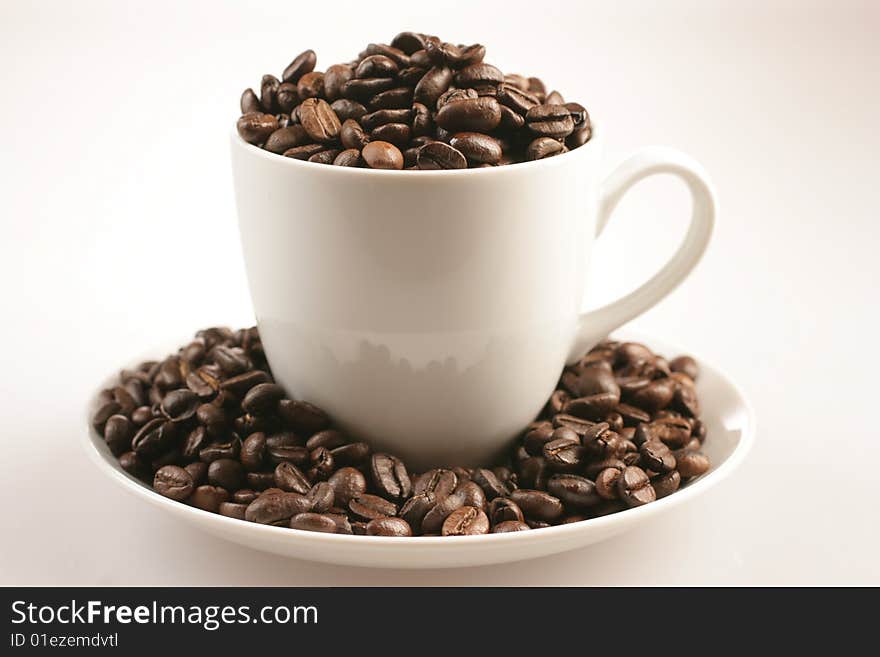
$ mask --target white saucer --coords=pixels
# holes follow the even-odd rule
[[[754,441],[755,421],[751,407],[735,384],[719,370],[687,350],[656,340],[619,331],[615,336],[643,342],[658,353],[668,356],[690,353],[699,361],[700,373],[697,387],[708,435],[704,448],[712,463],[710,471],[670,496],[644,506],[581,522],[537,530],[480,536],[396,538],[324,534],[250,523],[203,511],[163,497],[123,471],[89,421],[96,399],[90,401],[83,440],[84,447],[99,469],[127,491],[190,524],[226,540],[276,554],[334,564],[374,567],[412,568],[448,568],[503,563],[549,555],[596,543],[633,528],[642,522],[697,497],[732,473],[744,459]],[[183,340],[163,350],[154,351],[152,357],[162,357],[176,350]]]

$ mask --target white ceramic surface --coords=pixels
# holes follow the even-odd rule
[[[316,165],[268,153],[232,135],[232,159],[241,238],[252,300],[264,345],[275,377],[295,396],[311,400],[328,410],[345,429],[403,457],[418,467],[453,463],[474,465],[492,460],[547,399],[566,360],[571,362],[615,328],[649,308],[676,287],[699,260],[711,235],[715,210],[714,195],[704,172],[690,158],[670,149],[648,148],[626,160],[602,183],[600,132],[588,144],[567,154],[535,162],[485,169],[450,171],[383,171]],[[602,308],[581,314],[581,300],[589,275],[594,236],[601,231],[622,195],[642,178],[660,173],[673,173],[685,182],[694,201],[690,228],[678,251],[654,277],[630,294]]]
[[[163,497],[122,470],[102,439],[91,427],[83,433],[85,450],[98,468],[126,490],[184,521],[221,538],[256,549],[291,557],[343,565],[396,568],[448,568],[502,563],[544,556],[596,543],[633,528],[646,520],[698,496],[733,472],[747,454],[754,439],[755,422],[752,409],[733,381],[699,357],[701,372],[697,385],[708,433],[704,449],[713,463],[710,471],[670,496],[645,506],[586,521],[539,530],[473,537],[426,537],[398,538],[330,535],[255,524],[203,511]],[[664,355],[676,355],[686,351],[671,345],[634,335],[623,334],[624,338],[640,340]],[[161,357],[175,349],[175,344],[145,356]],[[91,417],[94,406],[94,399],[86,416]]]

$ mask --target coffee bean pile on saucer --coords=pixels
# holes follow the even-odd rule
[[[415,473],[394,455],[379,453],[335,428],[327,414],[307,401],[290,399],[271,377],[257,329],[208,328],[172,356],[122,371],[115,386],[101,391],[92,423],[126,472],[152,485],[159,494],[202,510],[257,523],[330,533],[388,536],[458,536],[529,530],[582,520],[645,504],[676,491],[683,482],[706,472],[710,464],[700,448],[706,436],[694,385],[699,370],[694,360],[685,356],[668,362],[641,344],[605,342],[593,349],[577,365],[566,369],[540,418],[527,427],[514,446],[508,463],[484,468],[443,467]]]
[[[582,104],[566,102],[558,91],[548,91],[540,78],[504,73],[484,60],[485,48],[481,45],[455,45],[425,34],[404,31],[386,44],[370,44],[352,62],[331,65],[323,71],[316,71],[316,53],[310,49],[300,54],[284,69],[280,79],[268,73],[262,77],[259,93],[249,88],[242,93],[237,130],[244,140],[279,155],[324,164],[381,169],[437,170],[495,166],[552,157],[585,144],[591,137],[590,117]]]

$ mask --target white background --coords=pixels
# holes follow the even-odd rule
[[[870,2],[357,2],[21,2],[0,2],[0,186],[2,305],[0,332],[0,487],[4,504],[0,544],[0,584],[335,584],[880,584],[877,469],[880,465],[878,323],[880,220],[877,209],[880,96],[880,9]],[[319,68],[351,58],[366,42],[387,40],[404,28],[430,32],[452,41],[487,43],[489,60],[506,71],[539,74],[603,123],[609,165],[640,145],[675,145],[700,160],[713,176],[722,206],[717,231],[706,257],[689,281],[632,326],[699,352],[734,376],[757,408],[758,444],[741,470],[703,498],[619,538],[584,550],[521,564],[443,572],[380,571],[330,567],[254,553],[180,525],[105,481],[82,453],[83,405],[96,381],[151,346],[217,322],[242,325],[252,321],[237,241],[227,141],[241,92],[306,48],[318,50]],[[611,300],[658,268],[682,234],[687,207],[684,192],[668,179],[653,179],[626,198],[599,248],[589,303]]]

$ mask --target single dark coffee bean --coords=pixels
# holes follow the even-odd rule
[[[442,536],[458,536],[488,534],[490,526],[488,518],[483,510],[469,506],[463,506],[450,514],[443,523],[442,530]]]
[[[566,505],[577,508],[585,508],[595,506],[603,500],[597,493],[595,483],[584,477],[573,474],[559,474],[551,477],[547,485],[548,492],[558,498]]]
[[[262,524],[283,525],[288,524],[291,517],[297,514],[309,511],[311,504],[307,497],[296,493],[288,492],[274,492],[272,493],[264,493],[248,505],[245,516],[246,520]]]
[[[460,480],[460,481],[453,494],[459,496],[462,500],[464,505],[479,508],[484,510],[488,508],[488,504],[486,495],[482,488],[475,482],[468,480]]]
[[[131,422],[137,427],[143,426],[145,424],[153,418],[153,414],[151,408],[148,406],[140,406],[132,412],[131,418]],[[106,425],[104,430],[106,435]]]
[[[362,472],[352,467],[343,467],[336,471],[328,478],[327,483],[332,489],[334,493],[335,504],[348,508],[349,503],[354,499],[365,493],[367,489],[367,482],[365,477]]]
[[[335,494],[332,486],[327,482],[318,482],[308,490],[307,497],[311,503],[311,508],[313,512],[322,513],[327,511],[334,505],[335,499]]]
[[[492,533],[506,533],[530,530],[531,528],[529,525],[522,521],[512,520],[508,520],[495,524],[492,530]]]
[[[386,454],[378,453],[373,455],[370,461],[373,484],[382,496],[394,500],[406,499],[412,495],[412,484],[404,463],[396,457]]]
[[[282,81],[296,83],[305,74],[313,71],[317,61],[316,53],[312,50],[306,50],[295,58],[285,69],[282,75]]]
[[[546,487],[547,480],[550,475],[550,469],[543,457],[530,457],[519,462],[519,485],[526,488],[535,489],[541,489]]]
[[[424,49],[425,43],[425,37],[421,34],[413,32],[401,32],[392,39],[390,45],[408,55],[412,55],[416,51]]]
[[[111,399],[101,404],[92,416],[92,424],[99,432],[103,432],[105,424],[110,417],[120,413],[122,409],[119,403]]]
[[[395,77],[399,69],[397,62],[384,55],[379,54],[368,56],[361,60],[354,72],[355,77],[360,78],[391,78]]]
[[[109,417],[104,425],[103,436],[112,454],[117,457],[129,450],[131,447],[131,443],[135,430],[134,424],[124,415],[117,414]]]
[[[411,113],[412,133],[414,137],[426,136],[431,134],[433,127],[433,121],[431,113],[427,106],[417,102],[412,104]]]
[[[531,141],[526,149],[526,159],[530,161],[538,160],[566,153],[567,149],[564,144],[555,139],[547,137],[540,137]]]
[[[659,441],[650,440],[642,444],[639,450],[641,466],[646,470],[651,470],[660,474],[669,472],[676,468],[676,459],[671,450],[663,443]]]
[[[624,403],[620,403],[614,410],[622,416],[626,426],[637,426],[641,423],[646,422],[650,422],[651,418],[650,414],[634,406]]]
[[[307,475],[309,480],[316,481],[326,480],[333,472],[336,468],[335,460],[331,451],[323,447],[319,447],[309,453],[308,468]]]
[[[237,128],[239,135],[247,142],[253,144],[260,144],[264,142],[272,132],[278,129],[278,122],[276,117],[272,115],[258,112],[250,112],[243,115],[238,119]]]
[[[213,460],[208,467],[207,476],[209,484],[222,487],[227,490],[232,491],[236,490],[241,487],[244,481],[244,469],[239,461],[228,458]]]
[[[436,533],[440,532],[445,521],[451,513],[464,506],[464,500],[462,496],[453,493],[437,501],[434,505],[424,516],[421,523],[421,529],[422,533]]]
[[[426,493],[433,493],[439,501],[452,493],[458,485],[458,476],[451,470],[444,468],[435,468],[424,473],[417,478],[413,485],[413,494]]]
[[[270,134],[265,143],[264,148],[269,151],[277,154],[281,154],[290,149],[307,143],[311,140],[309,136],[301,125],[292,125],[279,129]]]
[[[359,151],[370,142],[370,138],[365,131],[361,124],[353,119],[348,119],[342,124],[340,132],[340,139],[343,147],[347,149],[355,149]]]
[[[296,514],[290,518],[289,527],[293,529],[326,533],[337,533],[337,523],[332,517],[320,513],[308,512]]]
[[[384,518],[376,518],[367,523],[366,528],[366,535],[373,536],[406,537],[413,535],[412,529],[408,523],[403,518],[393,517],[388,517]]]
[[[139,479],[148,480],[151,476],[151,470],[148,464],[133,451],[129,451],[122,454],[119,458],[120,467],[129,474]]]
[[[709,459],[701,452],[690,449],[684,449],[675,453],[676,468],[682,478],[690,478],[700,476],[709,470],[710,464]]]
[[[289,492],[294,492],[305,495],[310,491],[311,486],[308,480],[301,470],[295,464],[288,462],[282,462],[277,465],[274,471],[275,486],[283,490]]]
[[[472,480],[482,488],[488,500],[492,500],[497,497],[506,496],[509,492],[502,482],[498,478],[492,470],[481,468],[476,468],[472,474]]]
[[[617,487],[620,498],[628,507],[640,506],[652,502],[656,499],[656,494],[645,471],[640,468],[633,466],[629,466],[620,473],[617,479]]]
[[[242,94],[240,100],[240,109],[242,114],[255,113],[262,113],[264,110],[256,93],[250,88],[246,88]]]
[[[325,412],[313,404],[304,401],[283,399],[277,404],[277,411],[284,425],[294,431],[299,431],[306,435],[313,434],[326,428],[330,423],[329,418]]]
[[[169,420],[175,423],[185,422],[194,416],[201,401],[197,394],[186,388],[169,391],[163,399],[161,406],[162,414]]]
[[[498,497],[492,500],[489,504],[489,516],[493,525],[508,521],[514,521],[523,522],[524,517],[522,512],[518,505],[513,501],[507,498]]]
[[[317,142],[326,143],[331,142],[338,138],[341,130],[341,124],[336,114],[325,100],[318,98],[306,98],[299,107],[300,118],[302,126],[311,138]]]
[[[386,516],[396,516],[398,509],[397,505],[381,497],[375,495],[364,493],[351,500],[348,505],[349,510],[354,514],[363,520],[367,521]]]
[[[313,155],[308,158],[309,162],[327,165],[331,165],[340,151],[337,149],[331,149],[329,150],[322,151]]]
[[[322,447],[331,450],[347,444],[350,442],[349,438],[340,431],[333,429],[329,429],[313,434],[306,443],[306,446],[310,451]]]
[[[399,170],[403,168],[403,156],[400,150],[394,145],[385,141],[373,141],[365,146],[362,150],[361,154],[368,167],[375,169],[394,169]]]
[[[324,97],[328,102],[332,102],[342,97],[342,89],[345,83],[352,79],[354,72],[350,66],[342,64],[338,64],[328,67],[324,74],[323,82],[324,92]]]
[[[321,97],[324,93],[324,73],[314,71],[304,74],[297,83],[297,94],[302,100]],[[302,105],[300,105],[300,113],[302,109]],[[302,113],[299,117],[302,118]]]
[[[674,372],[681,372],[687,375],[691,380],[696,381],[699,376],[699,367],[695,359],[689,356],[679,356],[670,361],[670,369]]]
[[[668,378],[652,380],[646,385],[629,395],[628,402],[649,412],[654,412],[667,407],[672,400],[675,393],[675,385],[674,381]]]
[[[626,466],[622,468],[609,467],[602,470],[595,476],[595,485],[596,493],[602,498],[606,500],[614,500],[619,498],[617,482]]]
[[[442,142],[433,142],[423,146],[417,151],[416,160],[416,164],[419,169],[430,170],[457,169],[467,168],[467,161],[464,155],[459,151],[453,147]]]
[[[175,465],[166,465],[158,470],[155,475],[153,483],[154,490],[164,496],[179,501],[183,501],[191,495],[195,487],[193,480],[189,472],[183,468]]]
[[[510,497],[520,508],[527,519],[551,522],[562,516],[564,510],[562,502],[557,498],[543,491],[524,489],[519,489],[511,492]]]
[[[258,493],[254,490],[248,489],[239,489],[233,494],[232,498],[233,502],[246,505],[253,501],[258,497]]]
[[[651,484],[655,491],[657,499],[665,497],[673,493],[678,490],[681,484],[681,476],[677,470],[672,471],[656,476],[651,479]]]
[[[260,104],[265,112],[273,113],[277,110],[276,97],[280,82],[276,77],[270,74],[267,74],[262,77],[261,83]]]
[[[218,513],[225,516],[241,520],[244,520],[247,507],[247,504],[232,502],[221,502],[218,507]]]
[[[356,167],[360,167],[364,165],[363,159],[361,157],[359,149],[345,149],[347,150],[340,151],[333,161],[333,164],[337,166]]]
[[[500,106],[494,97],[479,97],[477,98],[469,98],[445,104],[438,112],[435,118],[437,125],[451,132],[462,132],[485,133],[495,129],[501,121],[501,113]]]
[[[289,116],[291,112],[301,101],[295,84],[288,82],[283,82],[278,87],[275,100],[279,111]]]
[[[224,489],[219,487],[208,485],[197,486],[186,501],[191,505],[202,510],[218,514],[220,505],[229,501],[229,493]]]
[[[158,456],[170,448],[177,435],[174,424],[162,418],[156,418],[142,427],[132,438],[131,448],[141,459],[150,460]]]
[[[638,443],[643,439],[661,441],[671,448],[676,449],[682,447],[688,443],[691,437],[691,428],[689,422],[683,418],[670,417],[656,420],[653,422],[640,424],[636,430],[636,442]]]
[[[542,104],[530,108],[525,115],[526,126],[536,135],[558,139],[564,138],[574,130],[574,122],[568,108],[560,104]]]
[[[500,142],[491,136],[476,132],[461,132],[454,135],[450,141],[450,145],[465,155],[469,162],[479,164],[483,163],[494,164],[499,162],[503,154]]]
[[[349,119],[353,119],[358,120],[367,113],[366,107],[360,103],[346,98],[341,98],[332,102],[331,107],[337,115],[338,119],[343,122]]]
[[[413,100],[428,107],[434,107],[438,99],[449,87],[453,79],[453,74],[451,69],[444,65],[434,66],[425,73],[416,85],[414,89]]]
[[[407,123],[412,119],[413,111],[410,107],[400,109],[383,109],[368,113],[362,117],[359,121],[364,130],[373,130],[380,126],[392,123]]]
[[[401,123],[391,123],[382,125],[374,129],[370,134],[370,139],[385,141],[393,144],[399,148],[403,148],[409,143],[411,136],[411,129],[407,124]]]
[[[240,454],[241,442],[237,435],[233,435],[223,441],[211,443],[199,450],[199,459],[206,463],[210,463],[216,460],[224,458],[229,459],[238,459]]]
[[[255,432],[250,435],[242,442],[242,446],[240,452],[240,459],[245,469],[249,471],[257,471],[263,466],[267,458],[266,449],[266,437],[264,433],[260,432]]]
[[[480,62],[462,68],[455,74],[455,82],[458,87],[463,88],[470,88],[488,85],[497,85],[503,82],[504,77],[501,71],[494,66],[484,62]]]

